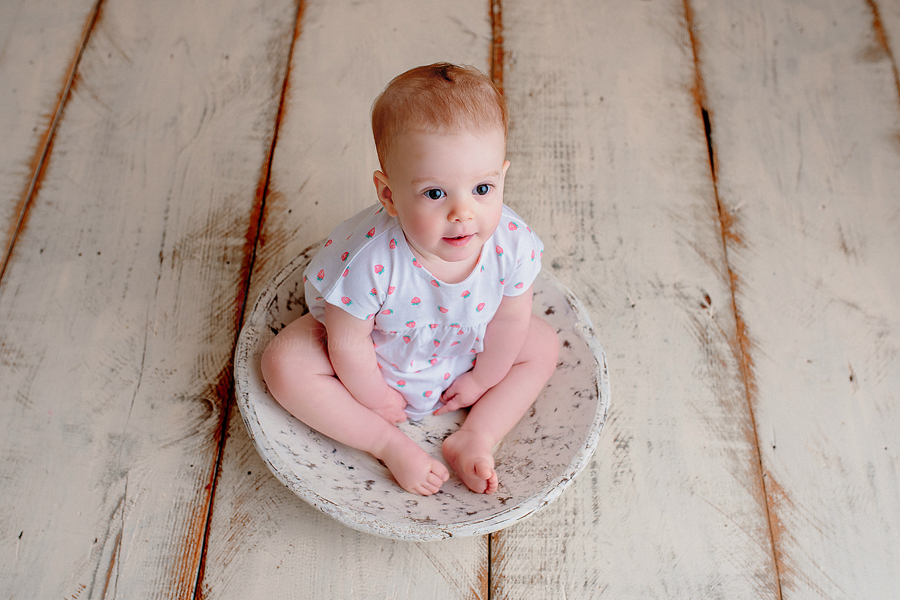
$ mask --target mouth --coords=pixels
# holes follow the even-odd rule
[[[468,235],[464,235],[452,237],[444,237],[443,240],[447,243],[453,246],[463,246],[473,237],[473,233]]]

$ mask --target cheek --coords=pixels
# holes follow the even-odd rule
[[[502,203],[497,203],[496,205],[491,207],[491,209],[485,216],[484,224],[491,229],[495,229],[499,223],[502,216]]]
[[[430,237],[436,234],[435,232],[439,230],[438,217],[429,214],[425,211],[416,211],[408,216],[406,225],[407,233],[415,237]]]

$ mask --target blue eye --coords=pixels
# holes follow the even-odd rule
[[[425,196],[432,200],[438,200],[442,198],[446,194],[444,194],[443,190],[437,189],[430,189],[425,192]]]
[[[480,196],[487,195],[490,191],[492,186],[488,184],[479,184],[474,190],[475,194]]]

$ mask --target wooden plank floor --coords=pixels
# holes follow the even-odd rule
[[[0,3],[0,580],[0,598],[404,598],[491,599],[660,598],[896,598],[900,581],[900,0],[608,0],[459,0],[243,0],[13,0]],[[244,311],[283,264],[374,199],[370,173],[378,166],[367,122],[370,103],[391,77],[412,66],[441,60],[472,64],[494,76],[511,108],[507,202],[539,232],[546,246],[544,267],[574,291],[588,309],[611,366],[612,406],[596,455],[561,498],[525,522],[489,536],[420,544],[390,541],[350,530],[297,499],[270,474],[250,441],[233,401],[232,356]]]

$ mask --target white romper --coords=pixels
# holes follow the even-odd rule
[[[504,296],[517,296],[528,289],[539,272],[543,245],[539,239],[516,213],[504,205],[499,226],[483,247],[479,260],[471,274],[462,282],[451,284],[437,280],[412,254],[398,221],[377,204],[360,212],[337,227],[307,267],[304,277],[306,300],[313,316],[321,322],[326,302],[341,308],[359,319],[374,319],[373,338],[378,362],[387,383],[403,395],[407,402],[406,412],[411,419],[420,419],[437,409],[442,392],[460,375],[472,368],[477,354],[482,351],[485,331]]]

